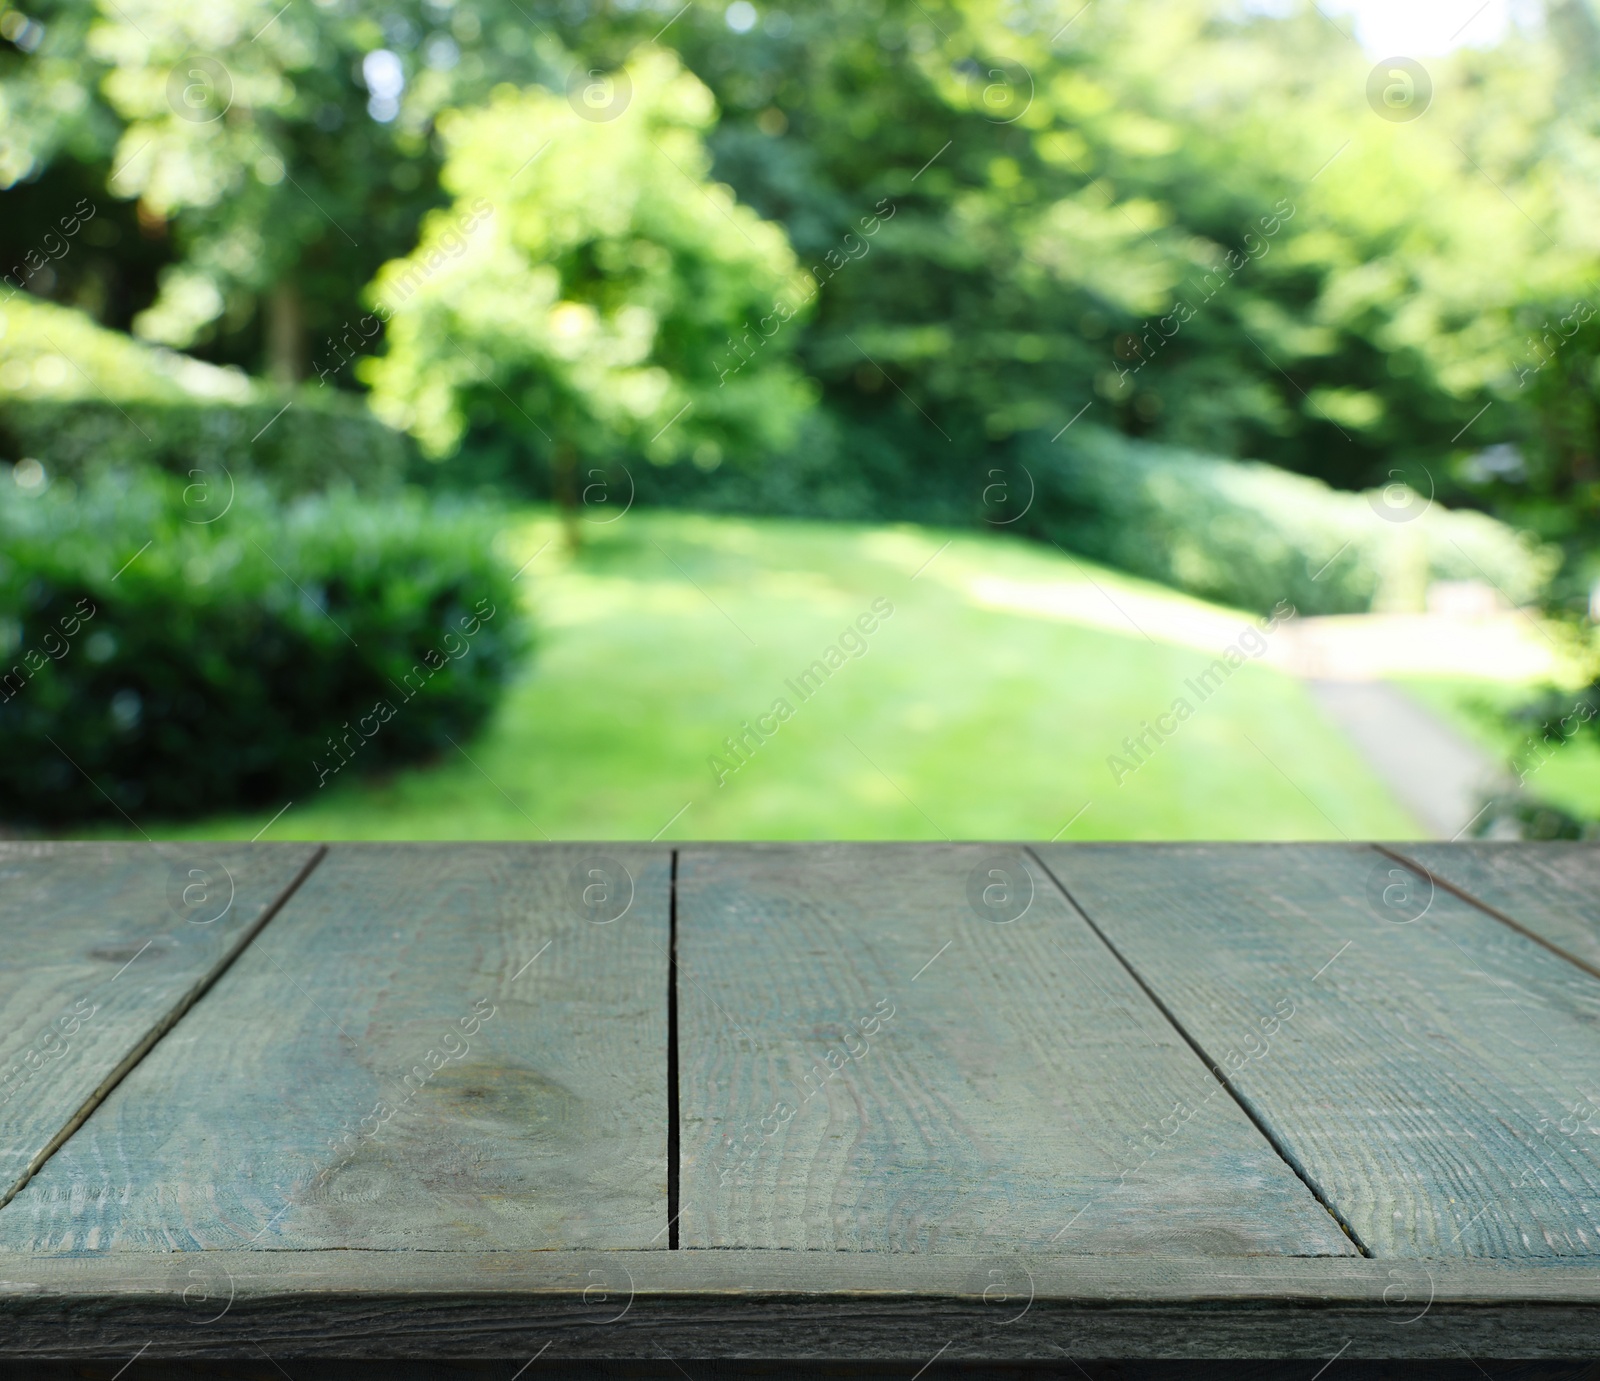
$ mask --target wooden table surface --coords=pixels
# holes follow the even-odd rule
[[[414,844],[273,845],[0,843],[0,1356],[814,1357],[902,1359],[1593,1355],[1600,1326],[1600,845]]]

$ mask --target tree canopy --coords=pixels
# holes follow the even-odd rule
[[[388,324],[388,352],[364,362],[376,409],[440,456],[453,451],[473,418],[522,432],[562,470],[578,459],[608,460],[625,451],[665,463],[687,455],[707,469],[721,463],[724,446],[766,451],[785,444],[809,398],[805,382],[787,362],[806,296],[782,228],[763,220],[706,177],[710,161],[700,136],[716,117],[710,91],[664,50],[642,50],[625,70],[592,78],[594,105],[536,88],[498,91],[486,108],[452,114],[440,124],[447,151],[442,179],[454,202],[429,216],[415,252],[384,267],[373,286],[373,307]]]
[[[1597,29],[1587,0],[1550,0],[1543,22],[1398,72],[1373,67],[1329,5],[1295,4],[1269,14],[1231,0],[1100,0],[1075,12],[1014,0],[814,0],[787,10],[745,2],[584,7],[544,0],[398,0],[379,12],[347,0],[229,0],[188,10],[148,0],[40,0],[0,43],[0,166],[8,262],[19,264],[85,195],[102,209],[73,249],[29,278],[28,288],[218,363],[362,387],[436,449],[484,427],[537,456],[543,431],[581,436],[580,449],[754,462],[780,445],[795,404],[815,395],[811,436],[855,466],[911,488],[938,474],[973,471],[1081,418],[1134,436],[1269,461],[1356,489],[1400,474],[1448,499],[1492,507],[1576,548],[1591,543],[1600,505],[1597,442]],[[433,257],[479,196],[499,209],[375,336],[350,336],[399,274]],[[795,268],[817,285],[814,306],[717,388],[714,382]],[[633,102],[612,121],[583,118],[606,73],[629,72]],[[701,104],[674,125],[647,88],[671,52],[685,72],[661,79]],[[503,194],[536,128],[553,142]],[[571,183],[617,193],[636,175],[646,181],[613,209]],[[467,366],[510,351],[491,388]],[[642,132],[657,127],[682,168],[667,167]],[[447,319],[457,356],[422,324]],[[381,362],[347,369],[355,345]]]

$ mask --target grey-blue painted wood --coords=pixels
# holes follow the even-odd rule
[[[1465,892],[1600,977],[1600,842],[1548,842],[1515,843],[1405,844],[1393,850],[1419,864],[1443,882]]]
[[[1157,846],[1053,845],[1037,851],[1089,917],[1202,1049],[1225,1067],[1245,1103],[1374,1256],[1600,1259],[1600,983],[1549,950],[1368,846],[1171,844]],[[1295,1014],[1269,1043],[1261,1040],[1256,1013],[1281,999],[1292,1002]]]
[[[988,845],[705,845],[683,851],[676,907],[677,1046],[669,1024],[669,851],[628,845],[338,845],[231,963],[132,943],[80,959],[117,991],[149,959],[200,974],[107,1078],[113,1088],[0,1213],[0,1357],[231,1357],[436,1357],[535,1358],[700,1356],[877,1358],[1246,1357],[1337,1357],[1586,1356],[1600,1327],[1594,1225],[1600,983],[1573,962],[1375,849],[1351,846],[1075,846],[1038,851]],[[100,846],[25,846],[2,858],[45,858],[28,891],[0,896],[33,923],[11,1004],[71,955],[74,917],[148,915],[139,863]],[[670,1047],[679,1057],[681,1251],[669,1250]],[[251,906],[257,861],[312,856],[240,849],[241,897]],[[1350,1223],[1377,1259],[1357,1257],[1332,1212]],[[183,915],[177,924],[222,937],[223,921]],[[1087,911],[1086,920],[1048,878],[1044,858]]]
[[[899,1376],[938,1359],[924,1374],[937,1381],[952,1360],[1025,1359],[1054,1362],[1047,1376],[1079,1376],[1065,1358],[1300,1358],[1307,1364],[1289,1375],[1308,1381],[1336,1355],[1330,1381],[1359,1374],[1350,1364],[1358,1358],[1450,1358],[1461,1376],[1475,1376],[1467,1357],[1590,1357],[1600,1320],[1600,1279],[1592,1268],[1557,1262],[1376,1261],[1355,1257],[1041,1256],[1004,1252],[981,1255],[720,1250],[716,1251],[274,1252],[139,1253],[31,1259],[0,1282],[0,1355],[93,1358],[107,1379],[129,1357],[248,1357],[252,1376],[300,1375],[299,1357],[499,1358],[484,1374],[511,1381],[559,1375],[564,1358],[648,1358],[654,1376],[706,1375],[690,1358],[916,1359]]]
[[[127,1071],[249,938],[319,852],[313,845],[0,842],[0,1196],[3,1205],[105,1092]]]
[[[0,1253],[322,1248],[499,1250],[509,1248],[666,1247],[666,1042],[670,853],[634,846],[338,844],[250,948],[0,1214]]]
[[[684,1248],[798,1248],[840,1251],[1146,1253],[1352,1253],[1347,1238],[1043,874],[1014,848],[997,845],[817,845],[684,848],[678,862],[678,955]],[[1250,1011],[1272,1020],[1275,992]]]

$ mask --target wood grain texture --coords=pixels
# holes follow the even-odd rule
[[[1009,922],[1029,885],[1018,849],[997,845],[828,845],[695,847],[679,852],[678,933],[682,1246],[926,1252],[1044,1248],[1075,1252],[1348,1253],[1352,1245],[1034,863],[1031,905]],[[994,872],[1010,875],[1011,910],[985,911],[980,899]]]
[[[1080,906],[1200,1047],[1227,1068],[1241,1098],[1374,1256],[1600,1259],[1600,987],[1593,978],[1514,930],[1439,888],[1430,899],[1420,878],[1365,845],[1052,845],[1036,851]],[[1262,1041],[1253,1013],[1285,996],[1295,1012],[1270,1041]]]
[[[0,842],[0,1146],[0,1204],[16,1192],[88,1104],[120,1074],[232,957],[318,852],[312,844],[259,845]]]
[[[780,1357],[962,1359],[1133,1357],[1286,1357],[1312,1360],[1305,1377],[1331,1357],[1591,1356],[1600,1318],[1600,1279],[1592,1268],[1557,1262],[1374,1261],[1360,1258],[964,1256],[770,1251],[407,1253],[219,1251],[164,1258],[151,1253],[45,1258],[6,1264],[12,1279],[0,1281],[0,1356],[121,1357],[228,1356],[311,1357],[491,1357],[509,1359],[506,1377],[541,1351],[543,1366],[569,1357]]]
[[[0,1214],[0,1252],[189,1251],[200,1248],[443,1248],[664,1247],[670,852],[629,846],[339,844],[246,953]],[[632,873],[633,899],[626,912],[604,924],[580,902],[593,858],[608,854]]]
[[[1405,844],[1392,850],[1431,871],[1437,877],[1489,906],[1600,977],[1600,842],[1475,842],[1454,844]]]

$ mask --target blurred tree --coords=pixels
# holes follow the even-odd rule
[[[551,469],[573,540],[577,466],[631,452],[664,464],[686,454],[705,469],[719,464],[726,448],[767,451],[788,442],[811,391],[787,361],[808,294],[781,228],[762,219],[705,176],[710,161],[700,137],[716,118],[711,93],[668,52],[644,49],[619,73],[587,79],[577,106],[541,88],[498,92],[487,109],[452,114],[440,124],[447,150],[442,180],[455,202],[430,216],[415,251],[383,268],[374,285],[372,304],[388,325],[389,351],[362,364],[379,415],[413,431],[435,457],[451,453],[471,422],[487,415],[512,431]]]
[[[550,31],[531,26],[512,0],[399,0],[377,15],[347,0],[284,7],[266,0],[223,0],[193,8],[154,0],[45,0],[0,50],[0,186],[12,211],[0,242],[17,259],[52,227],[52,201],[70,206],[81,177],[62,179],[64,165],[83,166],[112,198],[135,202],[136,215],[109,215],[121,269],[136,244],[133,302],[93,255],[70,256],[52,268],[52,294],[151,339],[291,379],[306,377],[313,361],[361,313],[360,292],[381,263],[412,248],[422,214],[441,203],[432,121],[447,106],[480,102],[497,81],[562,83],[572,63]],[[30,182],[49,195],[27,197]]]
[[[899,213],[866,262],[827,287],[802,354],[834,414],[867,429],[856,449],[867,467],[898,453],[907,476],[959,455],[962,466],[1003,454],[1022,429],[1060,430],[1084,409],[1127,432],[1226,454],[1257,456],[1355,488],[1425,465],[1447,486],[1452,468],[1499,430],[1454,439],[1507,372],[1508,317],[1528,286],[1532,262],[1545,283],[1572,280],[1574,256],[1556,256],[1508,196],[1537,216],[1550,201],[1537,169],[1513,164],[1554,117],[1545,48],[1523,40],[1436,64],[1428,118],[1397,122],[1368,103],[1369,61],[1311,5],[1281,17],[1242,13],[1210,0],[1101,3],[1077,13],[976,0],[868,5],[824,0],[792,15],[770,11],[746,31],[684,21],[679,44],[727,112],[713,139],[718,173],[759,210],[784,221],[805,263],[836,245],[854,212],[887,196]],[[1502,403],[1490,426],[1512,425],[1516,406]]]
[[[481,105],[499,83],[542,86],[575,113],[590,82],[652,36],[675,47],[718,102],[711,175],[782,227],[820,287],[814,318],[797,336],[796,364],[819,384],[836,466],[907,502],[977,503],[974,476],[1012,455],[1024,432],[1056,435],[1076,417],[1223,454],[1256,456],[1354,488],[1426,469],[1439,495],[1512,508],[1554,532],[1587,489],[1595,359],[1587,337],[1564,342],[1559,363],[1528,376],[1526,337],[1587,299],[1600,253],[1600,143],[1593,92],[1594,19],[1588,0],[1551,0],[1550,28],[1428,63],[1415,112],[1372,103],[1370,60],[1310,1],[1275,16],[1225,0],[1104,0],[1067,14],[1041,0],[813,0],[791,9],[707,0],[582,7],[563,0],[395,0],[376,13],[350,0],[227,0],[188,10],[151,0],[40,0],[0,21],[0,254],[16,264],[87,191],[108,185],[114,196],[72,251],[27,286],[213,359],[355,385],[347,360],[363,284],[414,245],[424,214],[442,205],[440,112]],[[1516,447],[1522,468],[1478,456],[1495,444]]]

